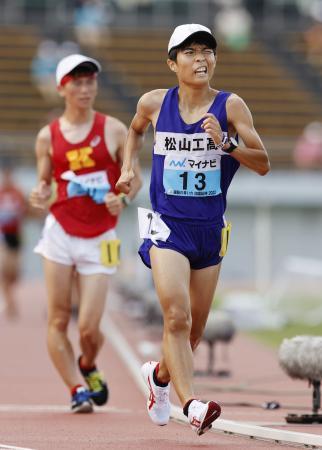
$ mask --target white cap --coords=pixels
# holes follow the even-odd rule
[[[176,27],[171,36],[169,41],[168,48],[168,54],[174,48],[178,46],[184,42],[188,38],[194,34],[199,32],[203,32],[209,34],[213,38],[214,46],[217,47],[217,42],[210,29],[202,25],[198,24],[183,24],[185,25],[180,25]]]
[[[101,71],[101,67],[100,63],[96,60],[92,58],[79,54],[73,54],[63,58],[58,64],[56,71],[56,82],[57,86],[60,86],[61,81],[65,75],[69,74],[70,72],[81,64],[86,62],[91,63],[96,67],[98,73]]]

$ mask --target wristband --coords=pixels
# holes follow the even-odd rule
[[[126,207],[130,205],[131,203],[131,201],[127,195],[123,193],[120,193],[119,196],[121,199],[123,206]]]

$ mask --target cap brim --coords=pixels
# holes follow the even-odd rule
[[[101,71],[101,67],[96,64],[95,62],[91,61],[84,61],[82,62],[81,62],[70,71],[69,73],[73,72],[73,71],[82,67],[87,68],[93,68],[94,73],[95,72],[99,72]]]
[[[199,30],[193,33],[192,33],[187,37],[179,43],[177,45],[173,46],[168,50],[168,54],[174,49],[175,49],[184,45],[186,41],[190,40],[195,36],[200,35],[204,35],[210,41],[212,41],[215,50],[217,47],[217,42],[214,36],[207,31]]]

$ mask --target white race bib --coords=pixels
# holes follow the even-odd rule
[[[80,185],[85,188],[97,188],[95,189],[110,187],[109,182],[107,178],[107,175],[105,171],[99,171],[93,172],[86,174],[81,175],[77,175],[71,170],[64,172],[61,176],[62,180],[72,181]]]
[[[138,210],[139,230],[140,238],[145,239],[150,239],[157,246],[157,240],[163,241],[167,240],[169,236],[171,231],[168,227],[163,221],[160,214],[151,210],[139,207]]]
[[[163,184],[166,195],[190,197],[202,197],[215,196],[221,194],[221,158],[224,154],[221,143],[217,145],[207,133],[203,132],[190,134],[167,132],[157,132],[155,141],[154,150],[155,154],[165,156],[164,163]]]

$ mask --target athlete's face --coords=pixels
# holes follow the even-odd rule
[[[196,44],[192,43],[189,47],[179,50],[177,54],[177,60],[175,61],[168,60],[168,64],[171,70],[172,70],[177,74],[178,80],[190,84],[200,84],[209,83],[213,75],[216,63],[216,58],[214,50],[202,44]]]
[[[59,89],[60,94],[70,106],[77,108],[84,109],[92,108],[94,102],[97,94],[97,83],[96,76],[90,75],[92,76],[82,76],[74,77],[63,86],[62,85]]]

